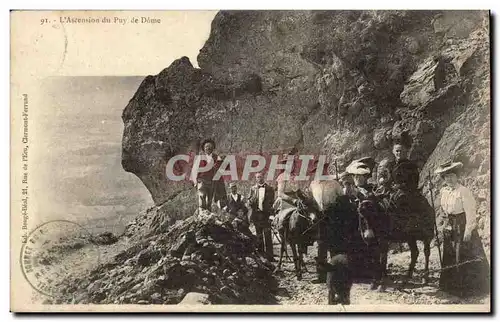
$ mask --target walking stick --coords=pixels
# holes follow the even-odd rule
[[[432,208],[434,212],[434,219],[435,217],[434,223],[434,227],[436,235],[436,241],[438,245],[438,252],[441,268],[443,265],[441,250],[441,247],[439,239],[439,234],[436,222],[436,215],[434,202],[433,191],[433,186],[431,178],[431,172],[429,169],[429,187],[431,203]]]
[[[337,159],[335,159],[334,162],[336,177],[337,182],[339,179],[338,169],[337,164]]]

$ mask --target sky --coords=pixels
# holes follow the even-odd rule
[[[16,11],[11,14],[11,87],[14,100],[13,115],[15,123],[20,121],[22,105],[17,106],[17,98],[26,93],[29,97],[29,115],[30,155],[29,164],[32,219],[30,225],[49,220],[62,219],[72,220],[88,226],[120,233],[126,223],[152,204],[151,195],[135,175],[125,172],[121,165],[121,143],[123,131],[122,112],[146,75],[156,75],[180,57],[187,56],[195,67],[197,55],[209,36],[211,23],[217,11],[119,11],[54,11]],[[20,132],[23,126],[15,126]]]

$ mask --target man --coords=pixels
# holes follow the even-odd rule
[[[201,155],[205,157],[200,160],[199,164],[195,164],[193,171],[197,172],[197,170],[200,166],[205,167],[211,159],[214,163],[212,168],[206,171],[197,174],[196,178],[193,179],[193,183],[197,189],[198,195],[198,204],[201,209],[211,210],[212,201],[216,203],[219,202],[219,205],[222,209],[225,205],[225,190],[224,183],[221,179],[217,181],[212,180],[222,162],[222,158],[215,153],[214,154],[215,142],[210,139],[206,139],[201,144],[202,151]]]
[[[275,196],[274,189],[265,182],[263,173],[257,173],[255,177],[256,181],[255,185],[251,187],[250,194],[248,198],[248,205],[251,210],[251,220],[255,227],[258,244],[258,249],[266,254],[270,260],[273,260],[273,248],[271,230],[271,224],[269,218],[273,213],[273,204]]]
[[[248,216],[247,218],[248,209],[245,204],[244,200],[241,194],[238,193],[238,188],[236,183],[232,182],[229,186],[230,190],[230,194],[228,195],[226,205],[223,209],[231,215],[231,220],[232,224],[236,229],[249,236],[252,235],[249,229]]]

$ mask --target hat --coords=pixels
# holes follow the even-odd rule
[[[369,168],[370,172],[372,172],[374,167],[375,167],[376,163],[374,158],[372,157],[364,157],[353,161],[352,163],[358,162],[364,164]]]
[[[440,165],[435,171],[435,174],[443,174],[451,172],[458,169],[462,168],[463,164],[464,163],[458,162],[450,162],[452,161],[445,163]]]
[[[237,183],[236,182],[232,182],[229,184],[229,188],[236,187],[237,187]]]
[[[206,143],[213,143],[211,144],[215,147],[214,148],[216,147],[215,141],[212,139],[206,139],[202,141],[200,146],[201,146],[202,149]]]
[[[367,164],[358,161],[354,161],[346,168],[346,172],[349,174],[360,175],[370,174],[372,172],[371,171]]]

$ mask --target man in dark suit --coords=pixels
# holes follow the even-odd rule
[[[249,207],[252,211],[250,220],[252,221],[255,227],[258,243],[258,249],[266,253],[270,260],[273,260],[273,248],[271,230],[271,224],[269,218],[273,211],[273,206],[275,194],[274,188],[265,183],[263,173],[257,173],[255,177],[257,182],[254,186],[251,187],[250,194],[248,199]]]

